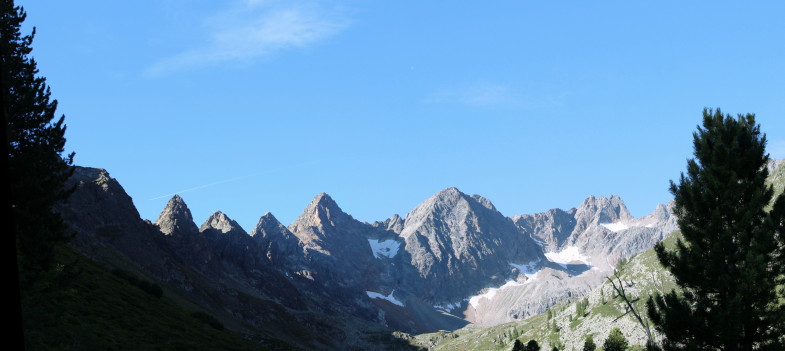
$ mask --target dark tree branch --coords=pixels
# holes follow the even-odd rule
[[[652,337],[648,321],[643,319],[635,308],[634,309],[633,303],[638,300],[638,298],[631,300],[626,293],[624,289],[624,286],[620,278],[618,269],[616,270],[612,276],[608,277],[608,281],[611,283],[613,288],[618,296],[625,302],[627,311],[615,320],[614,322],[622,317],[627,314],[632,313],[635,317],[643,329],[647,336],[650,343],[652,341]]]

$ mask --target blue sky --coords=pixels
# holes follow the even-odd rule
[[[76,164],[107,169],[131,195],[143,218],[154,220],[172,193],[181,193],[199,225],[214,211],[220,209],[250,231],[263,213],[270,211],[288,225],[318,192],[328,192],[346,212],[363,221],[382,220],[397,212],[402,215],[439,190],[450,186],[489,198],[505,216],[578,206],[589,195],[620,194],[635,217],[645,215],[670,198],[668,180],[677,178],[691,155],[691,139],[704,107],[720,107],[726,113],[754,113],[768,137],[771,156],[785,159],[785,3],[776,1],[740,2],[723,1],[687,2],[570,1],[558,2],[502,1],[480,5],[476,2],[364,1],[167,1],[20,1],[29,13],[25,28],[38,27],[33,53],[67,121],[67,150],[76,152]]]

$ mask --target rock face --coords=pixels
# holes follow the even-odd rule
[[[210,239],[214,240],[223,236],[247,235],[247,233],[243,230],[239,224],[220,211],[216,211],[205,221],[199,229],[199,231],[205,234]]]
[[[322,193],[315,197],[302,213],[288,228],[307,249],[319,252],[329,256],[333,256],[337,259],[352,258],[348,261],[360,263],[369,261],[373,259],[371,252],[367,248],[366,234],[374,229],[371,225],[357,221],[351,216],[342,211],[335,201],[328,194]]]
[[[587,262],[595,266],[607,266],[606,258],[614,260],[644,251],[677,229],[676,217],[672,213],[672,203],[665,205],[660,204],[651,214],[641,218],[633,218],[629,213],[623,201],[616,195],[608,197],[588,197],[579,207],[568,210],[554,209],[541,213],[530,215],[520,215],[511,217],[517,228],[523,233],[531,237],[543,246],[546,251],[557,253],[571,247],[576,247],[579,251],[592,258]]]
[[[435,301],[453,301],[464,297],[494,281],[503,281],[509,271],[511,262],[525,262],[544,259],[540,247],[529,237],[520,234],[512,222],[497,211],[490,201],[479,196],[469,196],[454,188],[448,188],[436,194],[419,205],[407,215],[400,236],[406,241],[405,249],[411,256],[411,265],[416,268],[426,287],[426,297]]]
[[[379,222],[379,221],[373,223],[372,226],[390,231],[400,235],[404,227],[404,221],[398,214],[394,214],[392,217],[384,221]]]
[[[280,265],[296,265],[302,255],[302,246],[298,238],[292,233],[269,212],[267,212],[259,220],[251,235],[265,253],[267,257],[273,264]]]
[[[164,234],[169,242],[172,249],[175,250],[180,258],[193,266],[197,266],[202,270],[208,269],[208,266],[213,257],[214,252],[205,236],[201,233],[193,221],[192,214],[182,198],[178,195],[174,195],[169,201],[154,224],[159,228],[160,232]]]
[[[239,224],[220,211],[216,211],[203,223],[199,230],[201,235],[209,244],[211,251],[216,257],[220,261],[236,265],[239,268],[245,270],[252,270],[258,267],[268,265],[263,249],[254,241],[248,235]]]
[[[179,195],[174,195],[163,210],[154,224],[159,227],[159,230],[166,235],[184,235],[196,233],[199,231],[195,224],[191,213],[184,201]]]
[[[632,219],[623,201],[617,195],[613,195],[607,198],[590,196],[577,208],[575,215],[576,225],[571,236],[573,240],[580,236],[591,228],[601,224],[622,222]]]
[[[155,276],[170,279],[174,277],[184,277],[183,271],[163,258],[173,255],[171,249],[166,245],[164,237],[152,223],[142,220],[131,199],[118,182],[104,169],[75,167],[74,173],[68,182],[68,186],[74,186],[75,190],[66,203],[57,208],[66,223],[73,229],[76,234],[69,244],[90,258],[103,262],[115,260],[115,255],[125,255],[141,269],[149,271]]]
[[[566,211],[559,209],[552,209],[545,212],[529,215],[520,215],[511,217],[512,221],[521,232],[529,236],[537,242],[547,251],[554,251],[563,246],[575,228],[576,224],[576,220],[575,216],[577,211],[574,207],[572,210]]]
[[[672,202],[667,205],[660,205],[649,215],[639,218],[632,218],[619,196],[601,197],[589,196],[579,207],[568,210],[555,209],[536,214],[515,216],[511,218],[522,234],[530,236],[544,248],[547,263],[522,268],[530,270],[524,273],[528,279],[522,284],[508,284],[494,291],[490,298],[478,300],[476,306],[468,306],[465,312],[467,319],[478,324],[493,325],[527,317],[544,312],[548,307],[565,298],[584,295],[603,282],[606,276],[610,275],[614,266],[619,259],[626,258],[650,248],[678,228],[675,217],[672,213]]]
[[[357,221],[343,211],[328,194],[322,193],[315,197],[298,218],[287,228],[299,241],[305,250],[305,259],[308,264],[320,272],[333,283],[337,281],[344,285],[352,285],[363,286],[365,278],[370,274],[369,270],[376,271],[378,266],[370,249],[366,238],[368,234],[376,229],[368,224]]]

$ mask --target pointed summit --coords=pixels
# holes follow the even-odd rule
[[[437,195],[442,194],[464,194],[456,187],[448,187],[438,192]]]
[[[251,234],[254,239],[259,240],[266,238],[278,236],[290,236],[291,234],[287,228],[281,223],[277,219],[272,213],[266,212],[260,219]]]
[[[298,259],[296,254],[300,249],[300,244],[299,239],[282,224],[268,211],[262,216],[251,234],[253,238],[262,248],[266,257],[274,263],[278,263],[286,261],[290,262],[294,262]]]
[[[460,197],[465,196],[465,194],[461,192],[458,188],[454,187],[449,187],[438,192],[432,196],[432,198],[450,201],[448,200],[456,199]]]
[[[230,218],[221,211],[216,211],[205,221],[199,229],[200,232],[206,232],[208,231],[222,234],[226,234],[230,232],[235,231],[244,234],[248,235],[241,226],[235,221]]]
[[[400,234],[405,237],[411,235],[414,230],[427,222],[431,218],[440,218],[440,220],[445,220],[447,225],[453,225],[460,226],[460,223],[470,217],[476,216],[480,213],[492,216],[501,216],[490,201],[478,195],[469,196],[463,193],[455,187],[451,187],[442,190],[432,196],[421,203],[410,212],[406,216],[404,228]]]
[[[446,294],[435,298],[452,298],[481,288],[482,277],[492,276],[508,269],[510,262],[529,262],[545,259],[540,249],[530,238],[521,236],[512,221],[500,214],[487,199],[479,196],[468,196],[454,187],[440,191],[424,201],[407,214],[400,236],[405,240],[404,248],[411,256],[410,264],[417,269],[421,277],[426,278],[428,288]]]
[[[404,225],[404,221],[398,214],[394,214],[391,218],[386,221],[386,229],[394,232],[398,234],[402,232]]]
[[[621,221],[627,221],[633,219],[622,199],[616,195],[612,195],[609,197],[602,196],[598,197],[591,195],[579,206],[575,214],[576,220],[576,225],[575,232],[580,232],[585,231],[590,225],[597,225],[605,223],[613,223]]]
[[[316,195],[312,201],[312,203],[314,203],[321,207],[328,208],[338,208],[338,206],[336,202],[329,196],[329,194],[323,192],[317,195]]]
[[[320,231],[330,231],[324,228],[328,228],[338,226],[354,220],[351,216],[342,211],[335,201],[327,193],[320,193],[315,197],[298,218],[288,228],[291,232],[296,233],[311,227],[316,228]]]
[[[195,224],[191,213],[184,201],[179,195],[174,195],[169,201],[159,216],[155,223],[155,225],[159,227],[160,231],[167,235],[171,235],[177,233],[189,233],[198,232],[198,229]]]

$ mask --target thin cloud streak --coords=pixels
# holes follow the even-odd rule
[[[169,73],[206,67],[228,62],[250,63],[259,58],[271,55],[282,50],[305,47],[326,39],[338,33],[348,26],[348,22],[336,11],[313,5],[257,1],[246,2],[242,8],[232,8],[207,20],[210,31],[209,38],[203,46],[162,59],[149,66],[144,73],[146,77],[158,77]]]
[[[150,201],[170,197],[197,190],[199,190],[219,185],[233,182],[254,177],[275,173],[288,170],[295,168],[317,163],[317,161],[312,161],[308,162],[302,163],[293,166],[275,169],[244,176],[236,177],[231,178],[210,183],[196,186],[175,192],[147,199]]]

